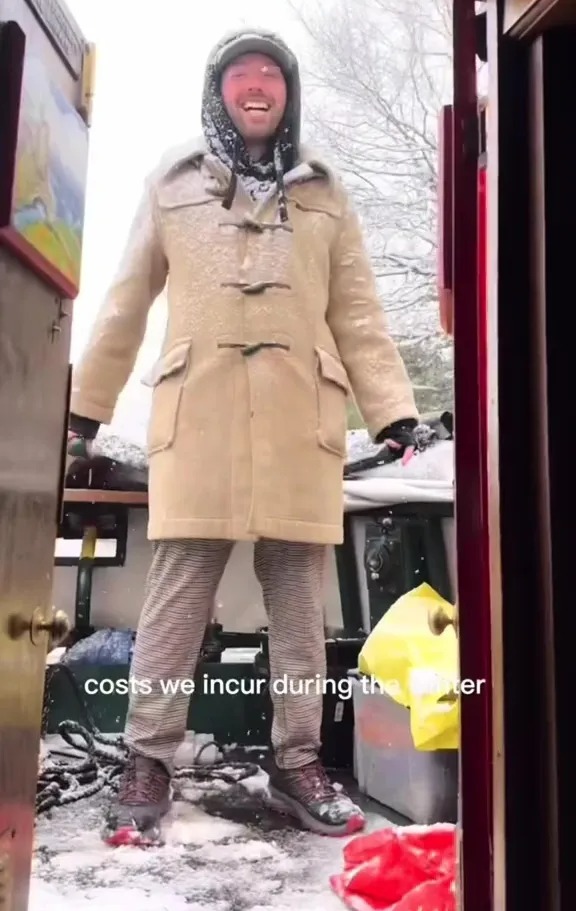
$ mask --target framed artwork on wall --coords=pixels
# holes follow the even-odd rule
[[[0,81],[6,101],[0,109],[0,243],[10,248],[19,259],[63,297],[74,299],[79,292],[84,222],[86,177],[88,164],[89,130],[85,120],[54,83],[40,58],[26,52],[26,36],[15,22],[0,23]]]

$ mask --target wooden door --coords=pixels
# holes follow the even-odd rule
[[[46,655],[52,638],[64,629],[55,616],[52,605],[52,576],[63,479],[65,433],[68,413],[70,341],[72,302],[64,299],[5,244],[0,242],[0,911],[26,911],[28,904]],[[44,20],[36,4],[25,0],[0,0],[0,23],[17,23],[26,36],[26,52],[40,59],[62,96],[76,107],[81,94],[84,43],[58,2],[46,7]],[[20,88],[14,89],[12,57],[4,53],[0,81],[0,95],[3,104],[0,149],[3,213],[14,197],[8,174],[16,145],[7,139],[10,133],[8,105],[17,110]],[[55,177],[51,188],[57,194],[61,189]]]
[[[515,37],[520,37],[524,38],[539,34],[542,30],[563,25],[576,24],[576,6],[572,0],[504,0],[503,31]]]
[[[31,858],[45,664],[50,635],[51,610],[52,572],[61,476],[61,454],[67,404],[70,321],[66,306],[4,251],[0,250],[0,709],[0,911],[26,911]]]

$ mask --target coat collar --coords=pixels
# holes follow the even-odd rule
[[[187,166],[199,168],[203,162],[215,176],[228,180],[230,176],[229,169],[221,162],[209,153],[203,137],[198,137],[170,150],[162,159],[158,169],[160,178],[170,178]],[[299,151],[299,164],[284,176],[285,187],[315,179],[325,179],[332,185],[336,180],[336,174],[334,170],[329,164],[306,145],[301,145]],[[275,195],[276,187],[272,187],[269,195],[270,199]]]

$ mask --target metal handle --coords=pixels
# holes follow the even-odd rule
[[[438,636],[442,634],[449,626],[453,627],[456,635],[458,635],[458,615],[456,611],[454,617],[450,616],[446,610],[441,605],[430,610],[428,614],[428,625],[433,635]]]
[[[12,615],[8,621],[8,632],[11,638],[16,639],[28,632],[33,643],[38,645],[43,633],[49,633],[49,648],[52,649],[64,640],[70,631],[71,626],[67,615],[64,611],[52,609],[51,617],[45,617],[43,608],[37,608],[29,619],[19,615]]]

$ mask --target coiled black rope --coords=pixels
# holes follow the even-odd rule
[[[105,790],[111,793],[118,791],[120,777],[128,757],[128,749],[122,735],[110,735],[101,733],[97,728],[82,695],[77,681],[69,666],[58,664],[58,670],[65,672],[81,708],[86,724],[82,725],[73,720],[62,721],[58,727],[58,734],[76,755],[54,750],[50,752],[44,761],[38,775],[36,799],[36,815],[42,815],[54,808],[89,798]],[[205,750],[213,746],[220,749],[214,741],[202,745],[196,756],[196,762],[189,766],[177,769],[172,776],[175,781],[190,780],[197,782],[207,782],[217,780],[232,784],[251,778],[260,772],[260,766],[256,763],[222,760],[212,763],[202,763],[198,761]]]
[[[38,775],[36,802],[36,814],[40,815],[57,806],[61,806],[93,796],[108,786],[112,790],[117,790],[118,780],[127,758],[127,751],[121,736],[113,738],[106,736],[95,730],[91,731],[74,721],[64,721],[59,725],[58,732],[64,741],[78,754],[85,753],[84,757],[69,757],[57,752],[50,753]]]

